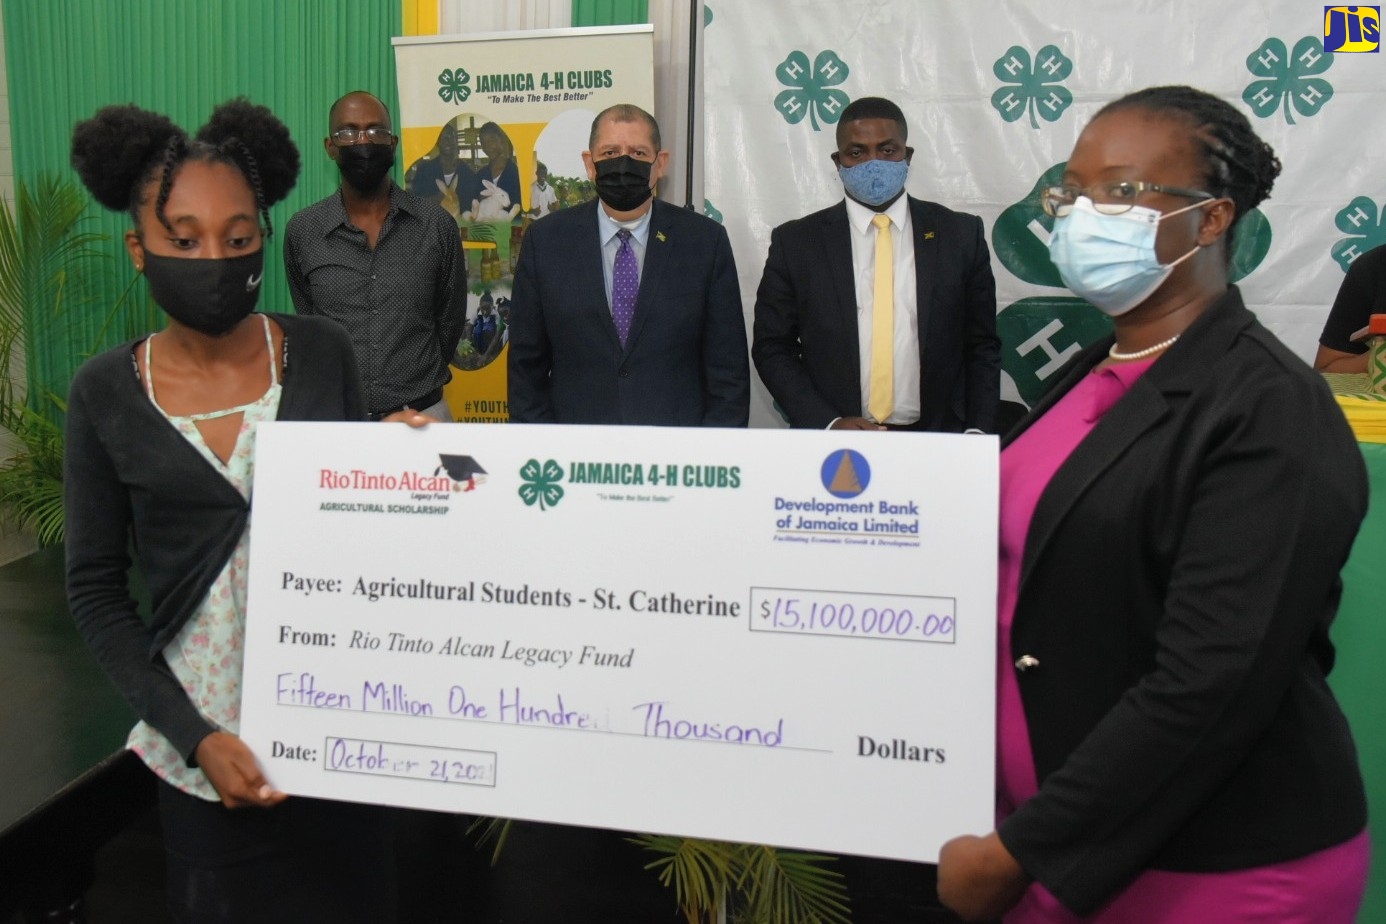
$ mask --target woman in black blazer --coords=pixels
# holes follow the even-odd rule
[[[1324,680],[1334,658],[1328,632],[1341,592],[1338,577],[1366,508],[1366,477],[1356,443],[1322,381],[1248,312],[1227,273],[1236,220],[1268,196],[1280,163],[1237,108],[1187,86],[1140,90],[1106,106],[1082,132],[1061,183],[1042,193],[1054,226],[1049,250],[1068,287],[1114,318],[1115,335],[1079,354],[1007,440],[1001,463],[998,830],[987,836],[955,838],[940,854],[939,891],[944,901],[969,920],[1005,916],[1007,922],[1352,921],[1362,897],[1368,858],[1364,793],[1348,726]]]

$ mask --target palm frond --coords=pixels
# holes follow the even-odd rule
[[[848,924],[850,916],[845,885],[842,874],[824,865],[835,861],[833,857],[758,845],[747,845],[742,854],[742,869],[737,885],[746,898],[745,910],[737,919],[748,924]]]
[[[5,426],[19,443],[13,457],[0,464],[0,512],[21,528],[32,529],[40,545],[49,546],[62,541],[64,533],[64,516],[62,471],[64,439],[62,430],[49,418],[26,407],[21,407]]]
[[[67,351],[70,325],[84,317],[93,301],[97,276],[111,261],[94,246],[105,237],[81,229],[89,200],[75,181],[51,173],[17,187],[14,207],[0,201],[0,427],[13,437],[12,457],[0,464],[0,515],[24,528],[34,529],[40,544],[53,544],[63,538],[62,475],[63,437],[60,422],[65,409],[61,401],[34,384],[24,351]]]
[[[662,835],[641,835],[631,841],[658,857],[645,867],[656,872],[663,885],[674,887],[677,903],[690,924],[714,920],[719,908],[732,899],[738,907],[737,924],[848,924],[850,918],[843,875],[827,866],[835,857],[762,846]]]
[[[717,841],[661,835],[640,835],[630,840],[638,846],[659,856],[645,867],[656,872],[663,885],[674,887],[676,901],[691,924],[713,915],[724,902],[736,878],[738,845]]]
[[[21,324],[44,324],[65,314],[74,294],[85,294],[81,263],[101,257],[94,245],[104,239],[100,234],[78,230],[87,209],[87,197],[73,181],[45,174],[32,185],[20,184],[13,212],[6,203],[0,207],[0,325],[9,330]]]
[[[498,862],[501,852],[510,833],[513,823],[512,819],[507,819],[491,817],[479,817],[467,828],[467,834],[476,834],[476,846],[480,848],[493,839],[495,843],[492,853],[491,862],[493,866]]]

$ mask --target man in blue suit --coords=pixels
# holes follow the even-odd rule
[[[652,198],[653,188],[667,168],[669,152],[661,149],[658,127],[653,117],[638,107],[622,104],[605,109],[594,121],[584,161],[599,200],[549,214],[528,228],[515,272],[510,311],[508,376],[510,417],[513,422],[537,422],[742,427],[748,423],[749,371],[745,326],[735,265],[726,231],[714,221]]]
[[[838,149],[831,156],[845,187],[845,201],[775,228],[756,301],[752,355],[761,378],[794,427],[957,432],[968,430],[993,432],[999,400],[1000,344],[996,331],[995,287],[981,219],[905,195],[905,183],[913,150],[906,145],[907,128],[902,111],[888,99],[863,96],[845,107],[836,129]]]

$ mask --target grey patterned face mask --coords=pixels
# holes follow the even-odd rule
[[[171,318],[196,331],[215,337],[228,333],[255,309],[260,292],[263,270],[264,250],[240,256],[217,259],[200,259],[160,256],[145,251],[143,272],[148,280],[152,298]]]

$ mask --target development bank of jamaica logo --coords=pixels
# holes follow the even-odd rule
[[[469,98],[472,91],[469,85],[470,75],[465,69],[460,67],[453,69],[443,69],[438,77],[439,87],[437,92],[439,97],[446,103],[453,103],[459,106]]]
[[[1004,85],[992,94],[991,103],[1005,122],[1015,122],[1028,113],[1031,128],[1039,129],[1036,115],[1048,122],[1056,122],[1073,103],[1072,93],[1061,83],[1073,73],[1073,63],[1056,45],[1046,45],[1038,51],[1032,61],[1029,51],[1016,44],[993,63],[993,73]]]
[[[557,505],[564,497],[564,489],[559,483],[564,477],[564,470],[555,460],[549,459],[541,465],[537,459],[530,459],[522,467],[519,474],[523,482],[518,489],[518,494],[527,506],[538,505],[541,510]]]
[[[829,493],[838,498],[853,498],[864,492],[870,483],[871,473],[869,464],[863,455],[853,450],[842,449],[829,454],[822,464],[820,475],[822,483]]]
[[[1032,405],[1043,391],[1047,380],[1079,350],[1105,336],[1113,328],[1110,320],[1096,308],[1068,292],[1047,251],[1056,218],[1045,213],[1040,203],[1040,190],[1061,183],[1066,165],[1063,161],[1048,169],[1038,178],[1026,197],[1003,210],[992,229],[992,251],[1012,275],[1031,285],[1053,289],[1054,293],[1022,298],[999,311],[996,325],[1002,341],[1002,369],[1011,379],[1023,401]],[[1265,258],[1271,243],[1271,226],[1261,211],[1252,209],[1236,225],[1230,274],[1233,282],[1251,273]]]
[[[1332,98],[1334,91],[1330,82],[1318,76],[1331,68],[1334,58],[1325,53],[1317,37],[1305,36],[1297,41],[1292,52],[1287,51],[1285,42],[1278,38],[1269,38],[1245,59],[1247,68],[1257,79],[1243,89],[1242,99],[1255,115],[1267,119],[1282,107],[1288,124],[1295,124],[1292,110],[1304,117],[1313,117]]]
[[[1374,200],[1366,196],[1358,196],[1335,215],[1335,224],[1340,231],[1350,236],[1333,243],[1331,250],[1332,258],[1337,261],[1344,272],[1355,259],[1367,251],[1380,246],[1386,246],[1386,219]]]
[[[1324,6],[1323,49],[1330,53],[1380,53],[1381,14],[1379,6]]]
[[[845,92],[835,87],[845,81],[851,70],[834,51],[826,50],[819,53],[811,65],[804,51],[795,50],[774,70],[780,83],[790,88],[776,95],[774,104],[788,123],[797,124],[807,116],[814,131],[821,131],[819,120],[827,124],[835,124],[851,99]]]

